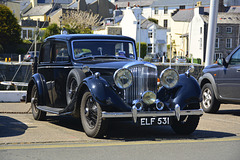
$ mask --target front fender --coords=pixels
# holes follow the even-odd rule
[[[79,88],[83,88],[84,84],[88,88],[92,95],[95,100],[96,101],[107,111],[120,111],[127,112],[131,111],[131,107],[125,103],[124,102],[121,98],[116,92],[113,88],[106,80],[101,77],[97,78],[95,76],[91,76],[91,77],[86,78],[83,80],[82,87]]]
[[[213,76],[211,76],[213,75],[209,73],[205,73],[204,75],[200,77],[198,81],[200,85],[201,89],[206,83],[211,83],[211,84],[213,88],[214,93],[217,99],[220,99],[220,96],[219,96],[215,81]]]
[[[185,109],[185,108],[188,104],[192,104],[201,102],[201,90],[199,85],[197,81],[194,77],[190,76],[189,77],[184,74],[180,74],[179,77],[179,81],[176,87],[170,90],[167,90],[167,89],[163,87],[159,90],[158,95],[159,99],[164,101],[168,101],[171,103],[170,106],[173,107],[177,104],[179,104],[181,108],[181,109]],[[195,109],[197,109],[196,107]],[[163,96],[165,97],[162,97]]]
[[[38,96],[38,105],[47,105],[49,102],[48,92],[46,84],[46,80],[45,80],[44,76],[38,73],[37,73],[33,75],[31,80],[28,85],[27,93],[27,97],[26,102],[31,102],[31,96],[32,88],[34,84],[37,86]]]

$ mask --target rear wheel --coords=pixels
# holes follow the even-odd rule
[[[211,84],[210,83],[206,83],[202,88],[202,110],[203,108],[204,112],[209,113],[215,113],[219,110],[220,104],[220,103],[216,98]]]
[[[84,73],[80,70],[76,69],[72,69],[69,73],[66,84],[66,96],[67,104],[69,105],[74,97],[74,96],[77,91],[78,87],[84,78],[86,77]]]
[[[35,84],[32,89],[31,96],[31,103],[32,113],[35,120],[44,120],[46,116],[46,112],[42,111],[37,108],[38,102],[38,94],[37,87]]]
[[[89,91],[86,91],[83,95],[82,99],[81,104],[80,112],[82,125],[85,132],[89,137],[102,137],[105,133],[107,129],[107,120],[104,120],[102,117],[102,111],[101,107],[94,99]]]

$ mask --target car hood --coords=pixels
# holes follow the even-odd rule
[[[91,62],[89,63],[85,63],[82,65],[88,66],[93,73],[99,72],[101,76],[102,77],[107,80],[110,84],[114,84],[113,80],[113,76],[116,70],[120,69],[121,68],[126,68],[137,65],[142,65],[147,66],[152,68],[156,68],[156,66],[148,62],[132,60],[122,61],[124,60],[118,61],[114,60],[110,61],[106,61],[106,60],[104,61],[99,61],[95,63]]]
[[[220,66],[217,64],[212,64],[214,65],[209,65],[204,68],[205,69],[218,68]]]

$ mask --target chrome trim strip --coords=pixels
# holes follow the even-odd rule
[[[39,69],[50,68],[59,68],[62,69],[60,68],[64,69],[68,68],[72,69],[73,68],[81,69],[84,67],[80,66],[56,66],[52,65],[54,66],[42,66],[38,67]]]
[[[137,112],[137,114],[133,112],[102,112],[102,117],[105,118],[135,118],[132,116],[141,117],[153,117],[170,116],[176,116],[176,112],[174,111],[145,111],[143,112]],[[182,110],[179,112],[181,116],[193,115],[197,115],[199,116],[203,115],[203,110],[201,109],[195,109],[191,110]]]
[[[146,62],[138,61],[134,61],[136,62],[131,62],[126,64],[126,65],[123,66],[123,68],[128,68],[136,66],[141,65],[152,68],[157,69],[157,66],[153,64]]]

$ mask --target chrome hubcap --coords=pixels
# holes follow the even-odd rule
[[[203,105],[205,108],[209,108],[212,102],[212,94],[209,88],[206,88],[203,92],[203,97],[202,95],[203,101]]]

